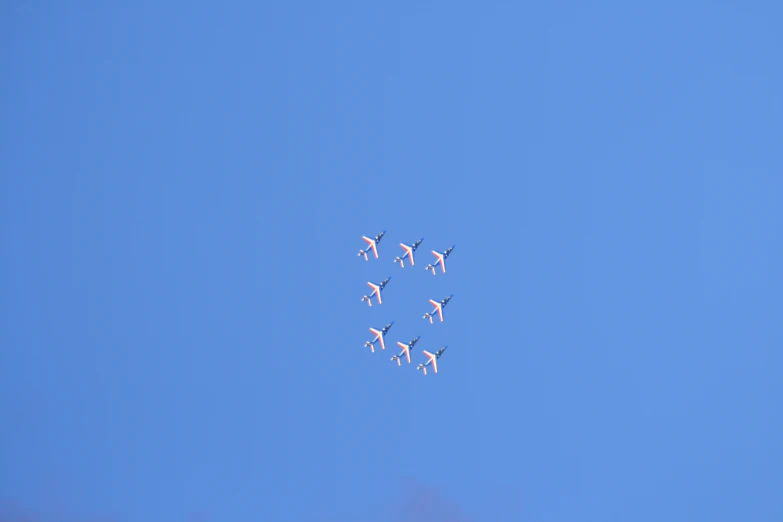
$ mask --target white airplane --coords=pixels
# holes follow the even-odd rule
[[[382,283],[377,284],[370,282],[367,283],[368,286],[374,290],[370,295],[364,295],[361,302],[367,301],[368,305],[372,307],[372,297],[375,296],[377,297],[378,304],[382,304],[381,293],[384,288],[391,278],[390,277],[381,282]]]
[[[407,361],[410,365],[410,351],[418,341],[420,339],[420,335],[410,341],[407,345],[401,342],[397,342],[398,346],[403,350],[400,354],[390,357],[393,362],[395,359],[400,367],[401,363],[401,358],[404,354]]]
[[[445,259],[449,256],[453,249],[454,249],[455,245],[453,245],[442,253],[433,250],[432,253],[436,258],[435,264],[428,264],[425,270],[431,270],[433,275],[435,275],[435,268],[439,263],[444,274],[446,272],[445,265]]]
[[[440,303],[434,300],[430,299],[429,302],[435,307],[432,313],[426,313],[422,318],[429,319],[431,325],[433,322],[433,317],[436,312],[439,317],[441,323],[443,320],[443,309],[448,303],[453,296],[453,293],[451,295],[443,299]]]
[[[370,238],[362,235],[362,239],[369,245],[366,249],[359,251],[358,256],[363,256],[367,262],[368,258],[367,253],[372,250],[376,259],[378,258],[377,246],[386,232],[386,229],[374,238]]]
[[[434,354],[423,350],[424,355],[428,358],[428,362],[418,365],[417,370],[422,370],[425,377],[427,373],[426,367],[432,364],[433,372],[437,374],[437,362],[436,362],[447,348],[447,346],[442,347]]]
[[[393,321],[380,330],[373,328],[369,328],[369,331],[375,335],[375,339],[371,341],[367,341],[364,346],[370,348],[372,353],[374,353],[374,346],[373,346],[376,342],[380,343],[381,349],[385,351],[384,337],[390,329],[394,323]]]
[[[425,238],[421,238],[415,242],[410,246],[400,242],[400,247],[406,252],[402,257],[397,256],[394,260],[395,263],[399,262],[400,266],[404,268],[404,261],[407,257],[410,260],[411,266],[415,266],[414,259],[414,253],[423,240]]]

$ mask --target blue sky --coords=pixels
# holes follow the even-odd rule
[[[302,522],[653,521],[766,521],[783,519],[783,451],[781,319],[783,82],[780,2],[623,2],[483,3],[433,2],[135,2],[131,8],[103,2],[4,3],[0,10],[0,174],[0,419],[0,519],[185,522],[269,520]],[[391,343],[422,335],[412,365],[398,368],[387,351],[367,352],[368,329],[394,320]],[[416,373],[421,351],[447,344],[437,375]],[[430,250],[456,245],[445,275],[424,272]],[[400,243],[424,237],[415,268],[393,265]],[[369,308],[360,301],[368,282],[391,276],[382,305]],[[454,293],[443,324],[422,320],[429,299]],[[360,260],[361,237],[387,229],[378,260]]]

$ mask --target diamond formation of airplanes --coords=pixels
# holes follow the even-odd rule
[[[399,242],[399,247],[403,250],[403,254],[394,258],[394,262],[404,269],[406,260],[415,267],[414,254],[425,238],[421,238],[410,244]],[[385,343],[384,339],[395,322],[391,321],[382,328],[368,328],[374,338],[364,343],[365,348],[370,348],[371,353],[375,353],[376,344],[385,351]],[[422,371],[423,375],[427,376],[427,367],[431,368],[434,374],[438,373],[438,360],[449,346],[445,345],[433,353],[426,350],[421,351],[427,360],[415,368]],[[366,302],[371,308],[374,297],[378,305],[382,305],[382,292],[391,279],[391,275],[379,283],[370,281],[365,284],[373,291],[362,297],[362,302]],[[384,230],[374,237],[362,236],[362,240],[367,244],[366,248],[359,251],[358,256],[363,257],[366,261],[370,260],[368,255],[371,251],[375,259],[379,258],[378,246],[387,231]],[[397,362],[398,367],[402,365],[402,358],[411,365],[411,351],[422,336],[413,337],[408,343],[396,342],[401,351],[398,355],[391,356],[391,360]],[[444,322],[444,309],[452,298],[453,293],[439,301],[430,299],[429,303],[434,307],[432,312],[425,313],[423,317],[433,324],[433,318],[437,315],[439,322]],[[442,252],[432,250],[435,261],[424,269],[436,275],[436,267],[440,266],[442,274],[446,273],[445,261],[453,251],[455,244]]]

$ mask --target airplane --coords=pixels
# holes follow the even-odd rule
[[[358,256],[363,256],[366,261],[368,260],[367,253],[372,250],[376,259],[378,258],[377,246],[386,232],[386,230],[384,230],[374,238],[370,238],[362,235],[362,239],[369,245],[366,249],[359,251]]]
[[[441,322],[443,322],[443,309],[447,304],[453,296],[453,294],[445,298],[439,303],[431,299],[429,301],[435,308],[432,313],[427,313],[422,317],[429,320],[431,325],[433,322],[432,318],[435,313],[439,316]]]
[[[381,349],[385,351],[385,346],[383,338],[387,333],[390,329],[394,323],[394,320],[380,330],[369,328],[369,331],[377,337],[371,341],[367,341],[364,346],[370,348],[372,353],[374,353],[374,349],[373,345],[377,342],[380,342]]]
[[[439,263],[444,274],[446,272],[445,265],[445,259],[449,256],[453,249],[454,249],[455,245],[453,245],[442,253],[433,250],[432,253],[436,258],[435,264],[428,264],[425,270],[431,270],[433,275],[435,275],[435,268]]]
[[[405,245],[404,243],[400,243],[400,248],[401,246],[406,253],[401,257],[397,256],[394,260],[395,263],[399,262],[400,266],[404,268],[404,259],[409,258],[412,267],[414,264],[414,253],[423,240],[425,238],[421,238],[411,245]]]
[[[377,296],[378,304],[382,304],[381,296],[381,292],[390,280],[391,276],[386,279],[378,284],[370,282],[367,283],[368,286],[374,290],[370,295],[364,295],[361,302],[367,301],[369,306],[372,306],[371,301],[373,296]]]
[[[436,362],[447,348],[447,346],[443,346],[445,347],[438,349],[435,354],[430,353],[425,350],[423,352],[428,359],[426,363],[418,365],[417,370],[421,369],[426,377],[427,372],[425,368],[431,364],[433,368],[433,372],[437,374],[437,362]]]
[[[407,345],[397,341],[397,343],[403,351],[398,355],[391,357],[392,361],[396,360],[399,367],[401,364],[401,358],[404,354],[408,362],[410,365],[410,351],[418,341],[420,339],[420,335],[410,341]]]

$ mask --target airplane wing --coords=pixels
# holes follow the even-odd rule
[[[362,238],[371,248],[374,254],[375,258],[378,258],[378,255],[376,246],[376,242],[372,239],[365,236],[362,237]]]
[[[442,272],[446,273],[445,272],[445,260],[443,254],[439,253],[438,252],[433,250],[432,253],[436,258],[436,262],[435,265],[440,264],[442,268]]]
[[[373,328],[368,329],[375,335],[377,339],[380,343],[382,350],[385,350],[385,347],[382,332],[377,330]]]
[[[411,264],[411,266],[414,266],[414,262],[413,253],[412,247],[410,247],[404,244],[400,243],[400,245],[404,250],[408,256],[410,260]]]
[[[438,302],[431,299],[429,301],[435,308],[438,314],[439,318],[441,322],[443,321],[442,310],[442,305]]]
[[[371,301],[372,301],[372,297],[373,295],[378,294],[379,298],[379,303],[380,301],[380,290],[378,285],[374,285],[373,283],[369,282],[367,284],[371,289],[372,287],[373,291],[369,296],[365,296],[369,306],[372,306]]]
[[[423,351],[423,352],[429,359],[432,365],[434,374],[435,373],[437,373],[437,357],[431,353],[427,352],[428,351]]]

